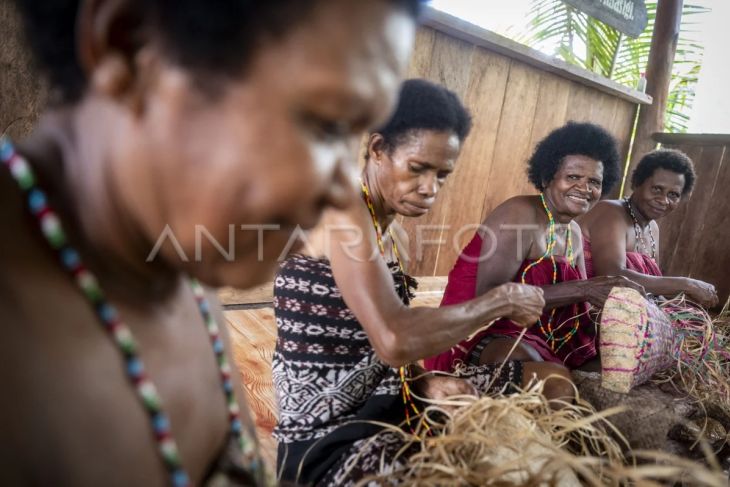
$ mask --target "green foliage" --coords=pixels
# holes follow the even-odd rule
[[[648,26],[636,40],[623,35],[613,28],[581,12],[560,0],[534,0],[528,19],[529,25],[527,34],[515,36],[516,40],[543,51],[552,49],[555,56],[628,86],[636,87],[647,64],[656,12],[657,0],[647,0]],[[684,4],[681,28],[673,69],[665,121],[666,130],[672,132],[686,132],[696,84],[702,63],[703,47],[693,39],[696,15],[708,12],[706,8],[691,4]]]

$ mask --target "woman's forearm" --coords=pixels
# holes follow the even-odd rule
[[[546,304],[546,309],[550,309],[564,306],[579,302],[593,302],[591,295],[591,290],[596,288],[592,279],[571,281],[542,286]],[[648,294],[672,296],[688,290],[687,279],[679,277],[665,277],[651,276],[626,269],[621,269],[609,275],[623,277],[643,287]]]
[[[580,302],[588,301],[585,285],[587,281],[583,280],[575,280],[546,285],[541,287],[543,291],[546,304],[544,308],[549,309],[557,308]]]
[[[418,307],[410,308],[403,306],[397,313],[390,317],[386,332],[377,337],[371,337],[373,344],[381,359],[393,366],[397,366],[436,355],[447,350],[492,321],[511,313],[513,306],[507,297],[486,295],[474,300],[461,304],[436,308]]]
[[[688,280],[682,277],[675,277],[653,276],[627,269],[620,269],[618,274],[632,280],[638,284],[642,285],[647,293],[655,295],[672,296],[688,291]]]

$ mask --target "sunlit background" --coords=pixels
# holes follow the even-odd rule
[[[730,0],[685,0],[685,8],[700,7],[707,10],[684,16],[682,23],[682,38],[690,47],[688,56],[696,55],[699,72],[683,72],[690,63],[682,63],[682,51],[678,53],[673,74],[692,78],[682,86],[690,96],[685,104],[679,103],[676,109],[679,113],[669,121],[669,130],[696,133],[730,133],[730,99],[726,92],[730,76]],[[507,2],[488,0],[431,0],[431,6],[497,33],[524,43],[547,54],[556,55],[560,46],[556,38],[538,41],[529,39],[535,30],[531,13],[535,7],[549,5],[549,0],[511,0]],[[572,47],[577,57],[585,57],[585,45],[578,41]],[[678,79],[673,81],[674,85],[680,83]],[[656,3],[649,0],[646,4]],[[550,0],[557,4],[559,0]]]

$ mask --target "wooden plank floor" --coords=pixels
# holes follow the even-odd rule
[[[271,363],[277,335],[273,309],[271,305],[271,295],[272,283],[249,291],[242,291],[228,288],[219,290],[219,296],[226,309],[224,313],[233,347],[233,360],[240,374],[247,395],[246,399],[254,418],[264,461],[273,473],[275,467],[276,453],[276,443],[271,434],[277,421],[276,402],[271,373]],[[437,307],[441,299],[446,279],[441,277],[419,278],[419,289],[412,305]]]
[[[276,403],[271,373],[271,364],[277,333],[273,309],[269,304],[268,308],[224,311],[233,347],[234,362],[240,374],[247,395],[246,400],[254,418],[264,461],[274,470],[276,454],[276,442],[270,434],[277,422]]]

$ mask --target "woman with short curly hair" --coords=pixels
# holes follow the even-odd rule
[[[659,296],[673,297],[684,292],[689,299],[701,305],[710,307],[718,305],[718,296],[714,285],[697,279],[679,276],[663,276],[657,262],[658,253],[659,229],[656,221],[674,211],[682,201],[690,196],[696,177],[692,160],[681,151],[670,149],[657,149],[646,154],[636,166],[631,179],[632,195],[622,200],[607,200],[599,202],[590,212],[579,219],[584,238],[584,255],[587,275],[623,275],[644,286],[647,292]]]
[[[461,302],[483,294],[504,282],[523,282],[543,288],[546,304],[544,313],[515,344],[523,329],[510,320],[502,319],[450,350],[426,361],[427,368],[451,371],[459,361],[471,365],[503,363],[507,359],[523,361],[523,387],[535,376],[543,380],[552,375],[570,380],[569,369],[584,366],[597,355],[595,344],[595,328],[588,316],[588,303],[601,307],[612,287],[619,285],[639,287],[627,279],[610,277],[586,280],[581,250],[581,232],[574,218],[587,212],[598,200],[604,191],[609,191],[619,178],[619,158],[614,138],[602,128],[594,124],[571,122],[551,133],[538,144],[528,163],[528,178],[540,194],[516,196],[502,203],[488,215],[470,243],[466,246],[449,275],[442,306]],[[572,400],[573,388],[567,380],[548,379],[543,393],[550,399]]]

